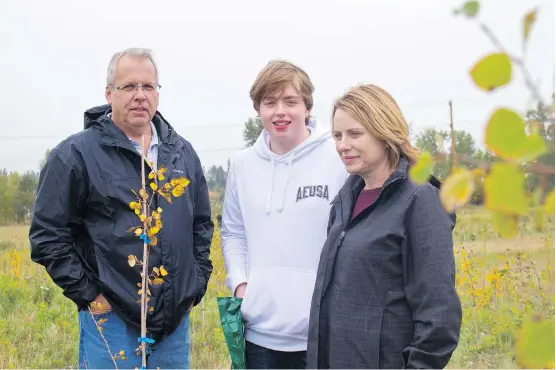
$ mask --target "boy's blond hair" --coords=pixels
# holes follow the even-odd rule
[[[314,91],[314,87],[309,77],[305,71],[297,66],[285,60],[272,60],[261,70],[252,86],[250,90],[250,97],[253,103],[254,110],[259,111],[260,104],[263,99],[268,96],[283,90],[288,83],[292,83],[293,86],[302,97],[304,101],[307,110],[310,111],[313,106],[313,99],[312,95]]]

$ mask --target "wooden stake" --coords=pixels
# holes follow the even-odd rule
[[[451,146],[451,157],[452,161],[451,166],[451,172],[455,171],[456,165],[456,160],[455,139],[455,135],[454,130],[453,117],[452,100],[449,101],[450,113],[450,126]]]

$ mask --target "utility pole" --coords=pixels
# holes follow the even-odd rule
[[[453,111],[452,100],[449,101],[450,113],[450,126],[451,146],[451,157],[452,161],[451,166],[451,172],[455,171],[456,165],[456,160],[455,141],[455,137],[453,119]]]

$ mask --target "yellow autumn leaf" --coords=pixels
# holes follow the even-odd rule
[[[162,208],[160,207],[158,207],[156,211],[159,213],[162,213]]]
[[[128,258],[128,264],[131,266],[129,267],[134,267],[136,263],[136,259],[134,255],[129,255]]]
[[[171,204],[172,202],[171,196],[166,192],[160,191],[159,189],[158,194],[161,196],[169,203]]]
[[[157,277],[154,279],[153,280],[152,284],[155,285],[159,285],[165,282],[164,281],[162,278],[158,277]]]
[[[168,273],[162,264],[160,267],[160,273],[162,276],[166,276]]]
[[[553,316],[547,319],[534,316],[523,323],[517,335],[517,339],[515,344],[516,358],[517,365],[523,368],[554,368],[555,348],[554,321]]]
[[[140,290],[138,290],[138,295],[142,295],[142,289]]]
[[[157,240],[156,236],[152,235],[154,236],[150,236],[151,242],[152,243],[148,243],[152,246],[156,246],[158,242],[158,238]]]
[[[523,43],[524,45],[527,41],[529,37],[532,26],[536,20],[537,13],[537,9],[534,9],[526,14],[523,20]]]
[[[153,235],[157,234],[160,230],[158,227],[154,226],[152,227],[148,230],[148,235]]]
[[[159,228],[160,229],[162,228],[162,224],[161,220],[157,219],[156,221],[155,219],[155,226]]]
[[[500,238],[505,239],[511,239],[517,236],[519,231],[519,219],[517,215],[514,215],[495,211],[492,215],[492,223]]]
[[[172,194],[174,197],[178,197],[184,194],[184,188],[180,186],[176,186],[173,190],[172,188]]]
[[[148,179],[152,179],[151,180],[155,178],[155,176],[154,172],[150,172],[148,176]]]
[[[141,228],[137,228],[135,231],[135,235],[138,236],[140,236],[142,234],[142,230]]]
[[[425,184],[430,177],[433,169],[434,163],[433,159],[430,153],[424,151],[419,157],[416,163],[410,168],[409,175],[411,180],[417,184]]]
[[[171,186],[170,183],[165,183],[163,187],[163,189],[167,191],[170,190]]]
[[[135,209],[134,212],[136,215],[140,215],[140,213],[141,213],[139,209]]]
[[[124,349],[123,351],[122,349],[119,353],[120,356],[123,356],[125,353]]]
[[[473,18],[476,17],[479,11],[480,7],[480,3],[477,1],[468,1],[462,5],[461,8],[455,10],[454,13],[457,14],[463,14],[469,18]]]
[[[139,218],[142,222],[144,222],[146,218],[145,215],[141,214],[140,213]]]
[[[440,201],[446,211],[451,213],[464,206],[468,203],[475,188],[474,174],[470,171],[465,169],[459,169],[448,176],[442,185],[440,192]]]
[[[526,179],[525,174],[519,167],[510,163],[500,162],[496,162],[492,166],[490,171],[484,181],[485,205],[487,209],[508,214],[523,215],[527,215],[530,202],[526,189],[525,184]]]
[[[165,178],[163,174],[159,173],[157,177],[159,181],[163,181]]]
[[[138,209],[140,209],[140,204],[137,202],[133,201],[129,203],[129,208],[133,210]]]
[[[525,123],[520,115],[515,111],[505,108],[498,108],[491,116],[486,126],[485,135],[485,145],[498,156],[503,159],[512,160],[520,160],[531,161],[546,152],[546,146],[544,140],[540,135],[532,133],[527,136]]]
[[[476,86],[485,91],[489,92],[507,84],[511,81],[512,73],[512,63],[510,57],[505,53],[493,53],[480,60],[470,69],[469,73]]]
[[[152,313],[153,311],[154,313],[154,307],[150,306],[152,307],[149,307],[148,311]]]
[[[148,194],[145,189],[141,188],[139,192],[140,196],[144,199],[142,200],[147,200],[149,196],[148,195]]]
[[[190,182],[191,181],[184,177],[179,177],[181,178],[175,178],[171,180],[171,186],[176,187],[176,186],[185,187],[190,183]]]
[[[157,184],[153,182],[154,183],[150,183],[150,188],[154,190],[155,192],[158,188],[158,185]]]

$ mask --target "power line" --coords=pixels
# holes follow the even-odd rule
[[[235,151],[244,149],[244,147],[237,146],[235,147],[211,148],[203,148],[199,149],[195,148],[196,153],[197,152],[210,152],[231,151]],[[0,137],[0,140],[12,140],[33,139],[39,139],[50,138],[59,139],[58,137],[48,136],[24,136],[16,137],[18,136],[13,136],[11,137]]]
[[[195,149],[196,152],[210,152],[229,151],[235,151],[244,149],[244,147],[230,147],[226,148],[219,148],[199,149]]]
[[[58,135],[54,136],[52,135],[14,135],[10,136],[0,136],[0,140],[12,140],[33,139],[62,139],[62,136]],[[228,127],[233,128],[231,127],[245,126],[245,123],[234,123],[230,124],[219,124],[197,125],[192,125],[182,126],[179,131],[185,131],[191,129],[199,129],[197,128],[206,129],[212,129],[216,127]]]

